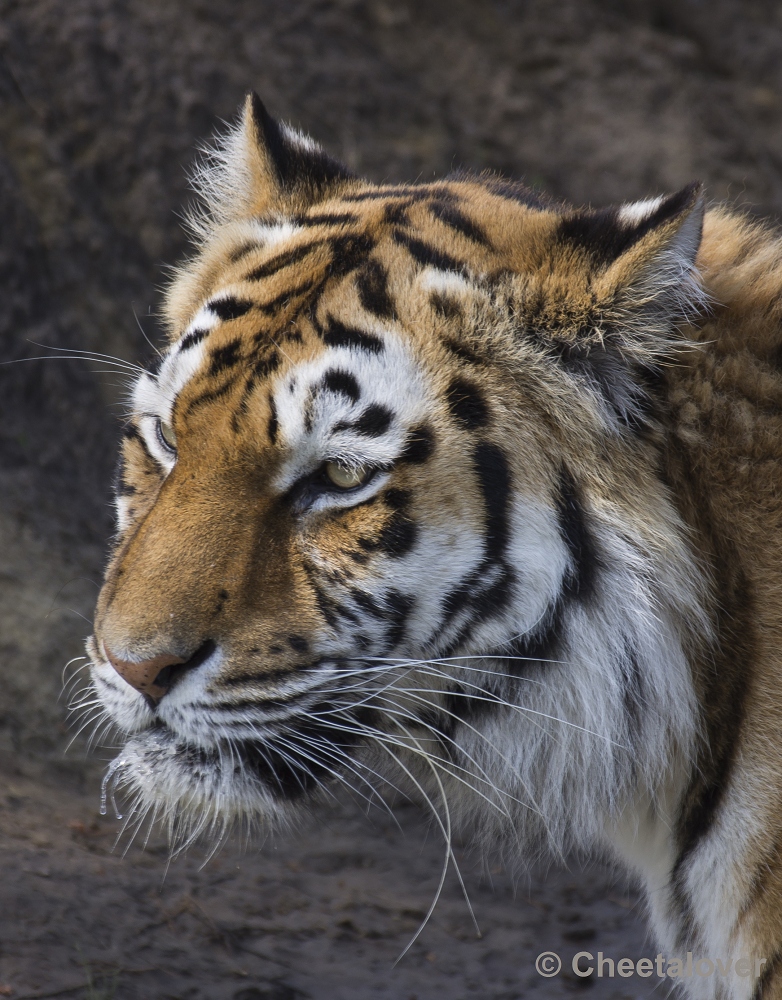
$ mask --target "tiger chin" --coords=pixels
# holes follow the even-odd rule
[[[354,176],[303,135],[271,118],[257,96],[248,96],[240,122],[209,151],[194,177],[202,206],[190,218],[195,253],[176,270],[164,304],[170,338],[157,367],[135,382],[116,481],[117,530],[89,644],[93,693],[126,742],[111,771],[141,817],[149,809],[194,831],[236,819],[286,824],[340,785],[371,800],[393,787],[414,793],[432,807],[445,834],[451,821],[467,824],[481,844],[515,844],[524,857],[586,849],[622,864],[641,881],[659,946],[670,955],[765,959],[759,978],[717,977],[689,981],[691,996],[782,997],[782,243],[773,231],[722,208],[706,208],[697,183],[671,195],[599,210],[571,208],[494,175],[458,173],[433,183],[377,185]]]

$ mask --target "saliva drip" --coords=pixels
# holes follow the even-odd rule
[[[118,757],[110,763],[103,778],[101,786],[100,815],[107,815],[107,799],[110,794],[112,806],[116,817],[119,820],[123,818],[117,807],[113,787],[110,786],[115,776],[127,763],[126,759],[122,757]]]

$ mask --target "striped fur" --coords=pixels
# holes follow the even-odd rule
[[[252,95],[239,125],[209,154],[197,178],[204,208],[192,221],[197,253],[179,269],[166,299],[170,342],[158,371],[139,378],[123,443],[117,493],[118,531],[90,642],[94,690],[101,707],[128,740],[113,773],[134,798],[137,817],[153,808],[192,833],[239,816],[281,823],[340,783],[371,799],[394,785],[428,800],[444,830],[463,822],[488,844],[519,843],[524,854],[594,849],[626,864],[646,885],[652,925],[668,954],[767,958],[762,977],[691,980],[692,996],[782,997],[782,782],[780,669],[782,248],[776,234],[718,208],[705,213],[698,186],[633,205],[594,211],[553,204],[494,176],[459,175],[430,184],[377,186],[353,177],[305,137],[273,121]],[[122,679],[164,653],[181,661],[157,703]],[[356,484],[344,489],[328,477],[335,466]]]

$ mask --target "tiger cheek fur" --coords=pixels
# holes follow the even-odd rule
[[[627,866],[646,886],[651,923],[669,956],[691,952],[727,963],[748,955],[767,960],[760,980],[733,975],[687,983],[691,996],[782,996],[781,764],[778,759],[779,485],[782,391],[779,363],[780,242],[765,228],[704,204],[697,184],[669,196],[597,211],[547,203],[521,186],[490,175],[459,175],[431,184],[378,186],[355,178],[306,137],[274,121],[251,94],[240,122],[217,146],[195,177],[205,208],[191,219],[197,254],[179,269],[165,300],[171,340],[157,370],[139,377],[123,440],[116,492],[118,531],[89,643],[95,696],[127,742],[110,771],[130,796],[135,817],[156,810],[184,840],[237,818],[283,822],[333,786],[346,785],[371,799],[386,786],[403,787],[467,824],[484,843],[521,842],[526,853],[594,849]]]

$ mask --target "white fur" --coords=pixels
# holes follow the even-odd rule
[[[649,217],[659,208],[663,201],[662,196],[649,199],[623,205],[620,209],[618,216],[619,221],[624,224],[629,226],[633,226],[637,225]]]

